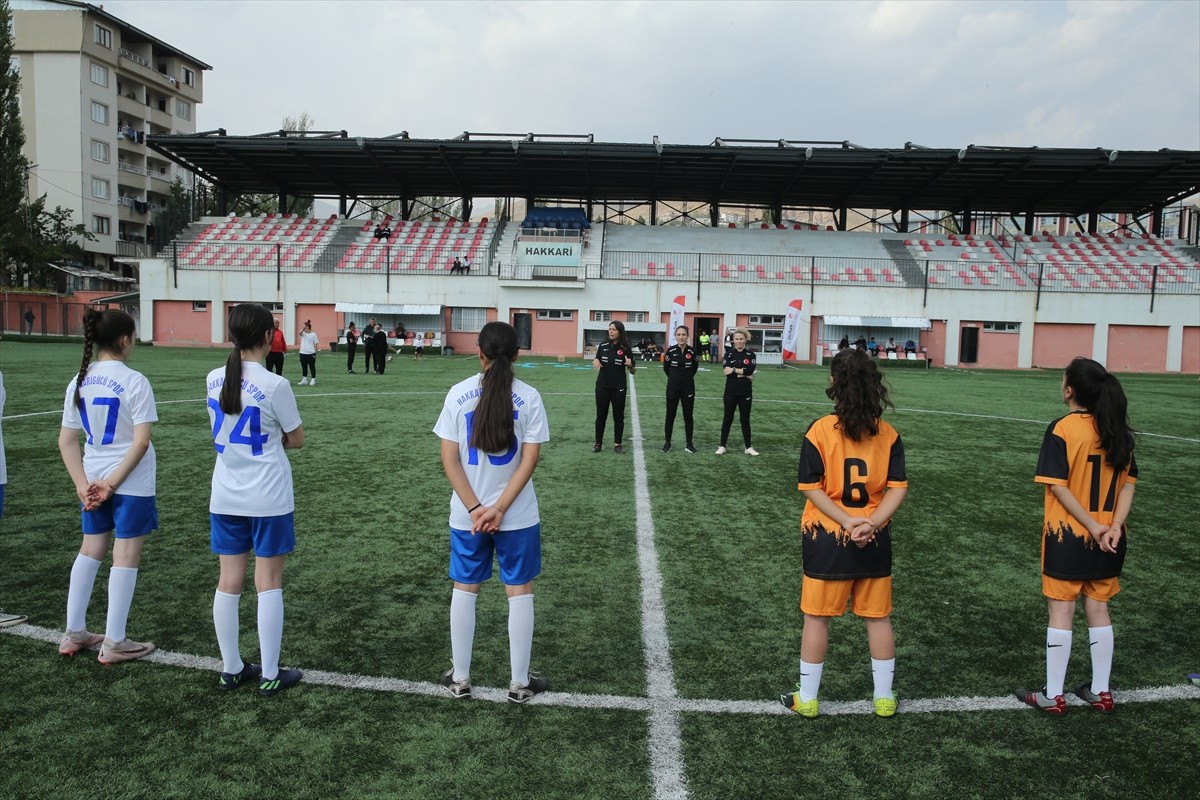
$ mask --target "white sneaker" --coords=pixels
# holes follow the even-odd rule
[[[315,385],[317,381],[316,382],[316,378],[312,378],[309,382],[309,385]]]
[[[723,455],[727,452],[725,446],[719,446],[715,452],[716,455]]]
[[[298,385],[307,385],[309,380],[305,377],[298,382]]]
[[[752,456],[757,456],[760,454],[752,447],[747,447],[745,450],[745,454]]]

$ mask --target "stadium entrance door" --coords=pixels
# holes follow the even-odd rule
[[[530,350],[532,346],[532,315],[528,313],[513,313],[513,325],[517,335],[519,348],[525,350]]]

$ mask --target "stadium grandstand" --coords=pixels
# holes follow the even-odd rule
[[[305,318],[331,343],[349,322],[375,317],[385,326],[427,331],[439,346],[470,352],[482,323],[499,318],[514,323],[528,352],[547,355],[585,356],[602,338],[610,320],[623,320],[635,341],[645,336],[663,344],[672,301],[682,296],[692,335],[746,325],[763,363],[781,363],[784,318],[790,301],[804,301],[796,361],[820,362],[843,336],[916,342],[920,366],[1057,367],[1079,354],[1097,358],[1113,370],[1200,373],[1200,213],[1185,201],[1200,191],[1200,152],[975,147],[870,149],[843,142],[715,140],[709,145],[598,143],[589,136],[469,134],[446,140],[350,137],[343,131],[237,137],[216,132],[148,137],[147,145],[219,189],[223,213],[241,194],[270,193],[284,209],[291,197],[327,198],[339,211],[325,219],[274,213],[253,217],[219,216],[195,221],[153,258],[139,261],[142,334],[161,344],[222,344],[226,306],[253,300],[273,307],[291,340]],[[439,208],[416,220],[421,203],[432,197],[455,198],[461,220]],[[488,218],[471,213],[483,197],[498,210]],[[379,198],[394,200],[399,213],[382,214]]]

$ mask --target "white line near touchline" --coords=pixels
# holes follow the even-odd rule
[[[647,711],[657,702],[682,713],[776,715],[793,715],[777,701],[714,700],[680,698],[654,701],[646,697],[572,693],[552,691],[536,697],[530,704],[589,709]],[[350,689],[418,695],[445,698],[445,690],[437,683],[305,669],[305,683]],[[900,711],[904,714],[1020,710],[1029,708],[1009,694],[995,697],[900,698]],[[1113,691],[1118,704],[1200,699],[1200,688],[1183,683],[1176,685]],[[216,674],[222,669],[222,663],[218,658],[171,652],[161,649],[141,660],[159,664],[199,670]],[[874,715],[873,706],[870,701],[821,701],[821,715]],[[27,624],[0,630],[0,635],[6,634],[57,644],[63,635],[63,631]],[[476,685],[473,689],[473,698],[507,705],[507,688],[489,688]],[[1078,707],[1084,703],[1071,695],[1067,702]]]

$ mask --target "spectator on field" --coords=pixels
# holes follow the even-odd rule
[[[855,349],[862,351],[865,351],[867,348],[867,342],[864,336],[861,333],[854,343]]]
[[[372,350],[374,361],[375,372],[380,375],[384,374],[387,359],[388,341],[388,336],[386,331],[382,327],[377,325],[374,333],[372,337]]]
[[[300,336],[299,354],[302,371],[302,378],[298,385],[315,385],[317,376],[315,355],[319,346],[319,338],[312,328],[311,320],[305,320]]]
[[[907,355],[907,353],[917,353],[917,346],[913,340],[910,339],[906,341],[904,347],[904,351]]]
[[[355,322],[350,322],[345,332],[345,336],[347,345],[347,371],[349,375],[354,373],[353,367],[359,336]]]
[[[363,346],[365,362],[364,373],[370,375],[377,371],[374,366],[374,346],[373,339],[375,332],[379,327],[374,318],[370,318],[369,322],[362,331],[361,340]]]
[[[837,348],[838,351],[849,349],[850,345],[848,335],[844,335],[838,343]]]
[[[896,343],[893,338],[890,337],[884,347],[886,353],[896,353],[898,348]]]
[[[26,331],[25,331],[27,335],[32,335],[35,321],[35,316],[32,309],[27,309],[24,315],[24,319]]]
[[[867,344],[867,349],[872,357],[877,357],[879,348],[879,346],[873,336],[871,336]]]
[[[275,318],[271,342],[266,358],[266,368],[270,371],[282,376],[284,359],[287,349],[285,339],[280,327],[280,320]]]

